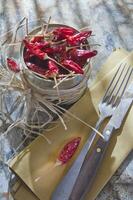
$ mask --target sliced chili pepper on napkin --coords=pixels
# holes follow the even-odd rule
[[[76,151],[80,143],[81,139],[81,137],[76,137],[78,138],[75,138],[68,142],[63,148],[59,154],[57,161],[58,164],[59,162],[59,165],[62,165],[67,163],[72,157]]]

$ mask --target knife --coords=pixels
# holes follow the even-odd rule
[[[121,127],[122,123],[130,108],[133,103],[133,82],[132,82],[125,92],[125,94],[122,98],[119,105],[118,106],[114,112],[113,115],[110,120],[106,126],[103,131],[103,135],[105,139],[103,141],[103,138],[99,138],[91,154],[88,153],[86,156],[80,171],[78,175],[77,179],[73,188],[71,194],[68,199],[69,200],[83,200],[85,197],[86,193],[88,193],[91,189],[91,187],[96,176],[97,170],[99,169],[100,165],[110,141],[110,139],[112,136],[115,130],[119,129]]]
[[[90,136],[89,137],[89,138],[83,147],[80,153],[67,173],[63,178],[63,179],[59,184],[53,194],[51,200],[68,200],[69,197],[71,193],[73,187],[75,183],[81,168],[84,161],[85,157],[93,142],[95,137],[94,131],[92,131]]]
[[[120,103],[113,115],[108,124],[105,128],[103,132],[104,137],[105,135],[105,140],[104,140],[100,138],[96,145],[96,150],[92,153],[96,155],[93,157],[95,155],[91,155],[90,160],[92,161],[87,162],[88,160],[89,155],[87,154],[89,145],[90,147],[93,140],[93,138],[90,138],[89,140],[84,146],[76,160],[66,175],[57,187],[51,198],[53,200],[79,200],[84,197],[86,193],[90,187],[93,181],[93,180],[98,168],[96,169],[95,174],[87,174],[91,171],[88,170],[88,166],[86,164],[92,163],[91,165],[93,166],[97,160],[99,163],[98,167],[100,164],[99,159],[102,160],[105,151],[108,145],[109,141],[110,138],[114,129],[118,129],[121,125],[133,101],[133,81],[125,92],[125,94],[122,98]],[[86,153],[87,155],[85,161],[84,160]],[[90,184],[89,182],[91,176],[91,179]],[[104,151],[101,151],[103,147]],[[81,167],[82,166],[82,172],[81,170],[80,172]],[[84,161],[84,163],[83,167],[82,165],[83,163]],[[95,162],[94,163],[94,158],[95,158]],[[86,175],[86,171],[87,169],[87,173]],[[90,136],[93,137],[93,135]]]

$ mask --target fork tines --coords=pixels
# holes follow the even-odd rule
[[[105,103],[110,104],[113,106],[111,107],[115,107],[119,104],[120,100],[124,93],[125,89],[129,83],[131,79],[131,76],[133,72],[133,68],[126,63],[122,63],[118,68],[106,92],[105,93],[104,97],[103,98],[102,102],[107,102]]]

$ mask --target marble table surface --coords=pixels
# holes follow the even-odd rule
[[[79,29],[88,26],[92,29],[95,34],[94,41],[102,46],[98,48],[99,53],[95,61],[93,68],[93,78],[94,78],[100,67],[104,62],[113,49],[120,47],[124,48],[130,52],[133,48],[133,0],[45,0],[47,1],[39,0],[0,0],[0,22],[1,26],[0,33],[1,35],[5,32],[9,30],[20,20],[25,16],[32,20],[39,18],[45,18],[46,20],[51,16],[53,21],[73,26]],[[97,198],[97,200],[133,200],[133,151],[131,153],[105,187],[102,191]],[[1,162],[0,165],[0,200],[6,200],[10,198],[8,194],[8,182],[10,175],[6,166]],[[3,146],[0,147],[4,149],[4,158],[5,160],[10,157],[10,154],[12,150],[9,146],[7,141],[6,141],[0,136],[1,141]]]

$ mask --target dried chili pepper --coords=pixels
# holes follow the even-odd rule
[[[44,41],[44,35],[37,35],[33,37],[30,41],[31,43],[40,42]]]
[[[35,42],[36,49],[37,48],[42,49],[42,50],[46,48],[50,47],[50,43],[48,41],[45,41],[41,42]]]
[[[24,53],[24,59],[26,63],[31,63],[29,69],[30,67],[32,71],[36,71],[38,73],[47,75],[47,77],[54,77],[59,73],[63,73],[65,74],[71,71],[75,72],[77,74],[83,74],[83,70],[82,68],[86,62],[87,59],[96,55],[97,51],[91,51],[83,49],[80,49],[80,43],[81,44],[85,42],[87,38],[91,35],[92,31],[85,31],[78,33],[77,32],[74,28],[71,28],[63,26],[63,27],[56,28],[52,31],[48,33],[52,37],[49,37],[49,40],[45,40],[45,39],[44,35],[38,35],[34,36],[31,40],[25,39],[23,41],[25,46]],[[79,46],[78,50],[77,47],[72,48],[72,46],[78,46]],[[59,72],[58,66],[62,67]],[[42,71],[43,67],[45,67],[45,71]],[[53,69],[49,69],[52,65]],[[31,64],[35,64],[35,66],[33,65]],[[38,70],[36,69],[39,68]]]
[[[67,39],[68,44],[74,46],[74,45],[78,45],[86,41],[86,40],[90,35],[91,37],[92,31],[83,31],[85,32],[81,32],[71,36],[68,36]]]
[[[25,49],[24,52],[24,61],[26,62],[30,61],[30,60],[34,55],[30,53],[31,52],[27,49]]]
[[[62,40],[67,38],[67,36],[71,36],[77,31],[75,29],[68,27],[60,27],[55,29],[54,28],[53,33],[55,37],[55,40],[59,41],[57,40]]]
[[[79,65],[73,61],[71,60],[63,60],[62,63],[62,65],[69,69],[69,70],[73,71],[77,74],[83,74],[84,73],[82,68],[79,66],[81,65]]]
[[[70,50],[69,53],[70,54],[72,58],[77,58],[77,57],[86,59],[89,58],[90,58],[96,55],[97,53],[97,51],[96,50],[92,51],[88,50],[84,50],[73,48],[75,49]]]
[[[38,48],[39,47],[34,44],[29,42],[25,39],[23,41],[25,45],[25,46],[29,51],[30,53],[34,55],[43,60],[46,58],[47,58],[47,54]]]
[[[66,46],[67,46],[66,42],[63,42],[59,44],[58,42],[56,45],[56,42],[49,42],[45,41],[44,47],[43,44],[40,43],[39,45],[37,42],[37,45],[40,49],[41,47],[43,51],[49,54],[58,54],[64,52],[66,52]]]
[[[9,69],[16,73],[19,72],[20,72],[20,67],[17,63],[13,58],[7,58],[7,64]]]
[[[71,159],[78,147],[80,143],[81,139],[81,137],[78,137],[73,139],[65,145],[61,151],[57,160],[57,164],[58,162],[62,165],[66,163]]]
[[[60,45],[61,46],[53,46],[46,48],[45,47],[45,52],[49,54],[52,54],[55,53],[53,54],[60,53],[63,51],[64,51],[65,48],[64,47]]]
[[[37,65],[29,62],[26,62],[27,67],[34,72],[39,73],[37,74],[44,75],[45,77],[46,71],[46,70],[41,68]]]
[[[45,41],[41,42],[35,42],[34,44],[30,43],[26,40],[26,42],[24,39],[25,47],[26,47],[24,51],[24,58],[25,62],[31,61],[30,60],[34,55],[38,57],[41,59],[42,60],[46,58],[42,56],[41,58],[40,56],[41,55],[39,52],[39,57],[38,54],[38,52],[45,50],[46,47],[47,49],[50,45],[49,42]],[[45,51],[44,52],[45,54]]]
[[[59,72],[59,69],[56,63],[50,60],[48,62],[48,68],[49,70],[45,73],[46,77],[56,77]]]
[[[84,65],[86,63],[87,59],[95,56],[96,54],[97,56],[97,51],[96,50],[92,51],[88,50],[84,50],[73,48],[75,49],[73,49],[68,52],[68,56],[70,60],[71,59],[76,62],[80,63],[81,66],[81,64]]]

